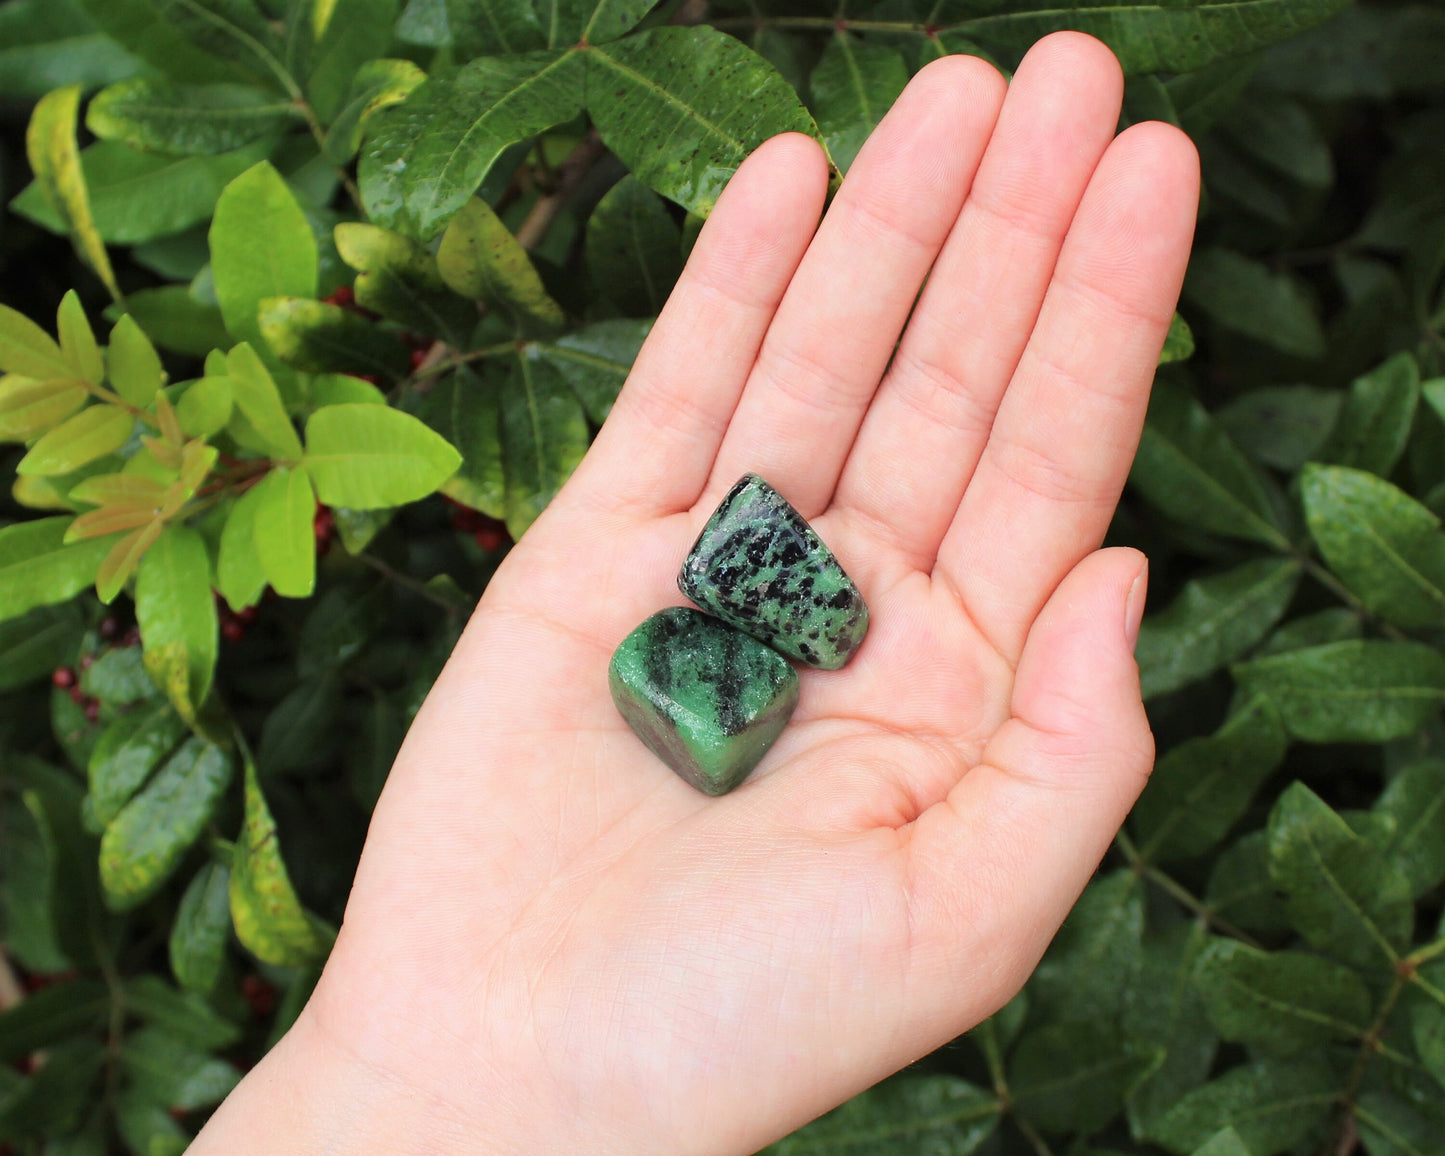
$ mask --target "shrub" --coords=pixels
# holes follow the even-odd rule
[[[510,538],[521,535],[586,451],[720,187],[751,147],[791,128],[823,139],[839,176],[913,71],[943,53],[975,53],[1008,68],[1039,35],[1066,26],[1102,36],[1129,73],[1124,120],[1173,120],[1200,144],[1207,189],[1199,240],[1114,539],[1149,551],[1156,587],[1137,653],[1161,752],[1155,778],[1025,992],[967,1036],[775,1146],[776,1153],[1131,1152],[1255,1156],[1322,1151],[1417,1156],[1445,1153],[1445,764],[1439,706],[1445,701],[1445,193],[1445,9],[1308,0],[1063,6],[886,0],[848,12],[794,1],[496,0],[14,0],[0,9],[0,95],[9,102],[5,179],[31,167],[4,223],[0,321],[0,428],[14,480],[0,533],[0,902],[4,931],[0,1029],[0,1147],[26,1152],[171,1154],[299,1012],[329,948],[374,799],[407,726]]]

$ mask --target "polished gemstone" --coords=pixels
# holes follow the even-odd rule
[[[844,667],[861,644],[868,629],[868,610],[857,587],[803,517],[761,477],[749,473],[737,482],[708,521],[684,563],[678,580],[681,591],[699,606],[798,661],[827,671]]]
[[[667,765],[693,786],[709,795],[722,795],[739,785],[762,758],[785,727],[798,701],[799,675],[781,655],[725,623],[690,608],[670,608],[652,616],[625,638],[612,657],[608,679],[615,704],[636,735]]]

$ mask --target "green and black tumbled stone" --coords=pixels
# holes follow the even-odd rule
[[[783,657],[761,643],[722,622],[690,608],[670,608],[652,616],[625,638],[614,654],[608,672],[613,701],[635,734],[665,763],[687,782],[708,795],[722,795],[742,783],[786,726],[799,698],[799,675]]]
[[[699,606],[789,656],[815,668],[834,670],[844,667],[861,644],[868,629],[868,610],[858,589],[832,553],[799,513],[761,477],[749,473],[737,482],[708,521],[684,563],[678,580],[681,591]]]

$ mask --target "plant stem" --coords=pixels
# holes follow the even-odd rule
[[[574,149],[557,167],[555,174],[555,189],[538,200],[517,232],[517,239],[525,249],[533,249],[542,241],[569,198],[585,175],[607,152],[595,128],[590,129]]]
[[[1022,1116],[1016,1113],[1013,1118],[1019,1130],[1034,1150],[1037,1156],[1053,1156],[1052,1152],[1047,1143],[1030,1122]]]
[[[434,592],[424,583],[408,575],[402,573],[369,554],[364,552],[355,556],[359,561],[375,570],[388,580],[414,593],[443,610],[449,618],[457,617],[461,612],[458,606]]]
[[[1191,911],[1209,926],[1254,948],[1261,949],[1263,945],[1248,933],[1219,916],[1207,903],[1199,898],[1165,872],[1142,857],[1128,835],[1121,830],[1116,837],[1115,843],[1134,871],[1151,882]]]
[[[1409,641],[1408,636],[1370,610],[1360,599],[1324,567],[1308,555],[1300,553],[1296,557],[1310,576],[1333,593],[1374,626],[1387,637],[1395,641]]]

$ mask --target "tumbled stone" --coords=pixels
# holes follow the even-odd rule
[[[725,623],[690,608],[672,608],[653,615],[627,636],[613,655],[608,672],[613,701],[635,734],[667,765],[698,790],[710,795],[722,795],[739,785],[762,758],[787,724],[799,698],[799,675],[781,655]]]
[[[760,476],[747,474],[736,483],[706,524],[684,563],[678,581],[681,591],[699,606],[796,660],[820,669],[835,670],[845,666],[861,644],[868,629],[868,610],[858,589],[832,553],[799,513]]]

